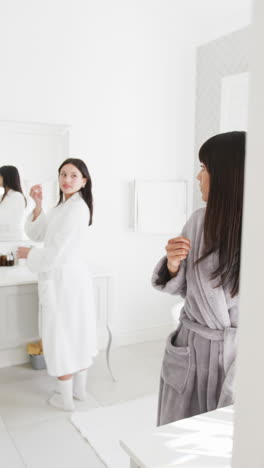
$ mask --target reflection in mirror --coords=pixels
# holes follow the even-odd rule
[[[0,121],[0,152],[1,156],[0,165],[0,253],[5,253],[10,250],[14,250],[19,240],[27,241],[27,237],[24,231],[24,223],[27,216],[34,207],[34,202],[29,196],[30,188],[39,182],[42,186],[44,197],[43,209],[47,211],[58,202],[58,183],[56,179],[57,166],[68,156],[68,133],[69,127],[65,125],[4,121]]]
[[[23,229],[25,208],[27,204],[26,199],[22,191],[20,177],[18,169],[15,166],[8,165],[0,167],[0,186],[2,190],[0,201],[0,241],[14,241],[23,239]]]

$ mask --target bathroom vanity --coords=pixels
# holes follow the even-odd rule
[[[38,339],[38,292],[37,275],[31,273],[28,269],[23,259],[20,265],[0,267],[0,367],[4,367],[28,362],[29,358],[26,352],[26,343],[33,341]],[[109,356],[112,339],[112,336],[109,324],[110,319],[111,299],[111,292],[112,274],[94,268],[93,278],[95,291],[98,342],[99,348],[106,348],[107,365],[110,373],[113,379],[113,375],[110,367]]]

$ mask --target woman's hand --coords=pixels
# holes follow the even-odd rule
[[[190,240],[184,237],[178,237],[169,240],[166,246],[167,256],[167,267],[171,276],[176,276],[180,266],[181,261],[185,259],[189,253],[190,249],[191,249]]]
[[[28,256],[29,252],[31,249],[32,248],[23,247],[19,247],[16,252],[16,257],[19,259],[26,259]]]
[[[42,192],[42,188],[40,184],[38,184],[33,186],[32,186],[30,190],[30,194],[31,198],[35,201],[36,206],[33,212],[33,216],[32,221],[35,221],[38,217],[40,214],[42,210],[42,199],[43,197]]]
[[[35,202],[37,207],[41,207],[42,205],[42,197],[43,199],[42,190],[42,186],[39,184],[32,186],[30,190],[30,196]]]

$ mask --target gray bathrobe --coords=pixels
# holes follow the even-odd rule
[[[167,261],[166,257],[162,258],[154,270],[152,281],[153,286],[160,291],[182,296],[186,299],[180,315],[180,324],[177,330],[168,337],[162,365],[159,397],[158,418],[158,426],[228,405],[233,404],[234,388],[234,371],[238,314],[238,296],[231,297],[229,287],[215,287],[220,279],[210,280],[211,274],[216,268],[218,264],[218,257],[217,253],[212,254],[195,266],[194,262],[203,254],[203,234],[205,207],[195,211],[183,228],[182,235],[191,240],[191,249],[186,260],[182,261],[176,277],[170,278],[166,265]]]

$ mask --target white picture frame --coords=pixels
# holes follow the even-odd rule
[[[152,234],[167,234],[175,235],[180,233],[187,220],[188,206],[188,181],[184,179],[179,180],[135,180],[134,185],[134,231],[139,233]]]

